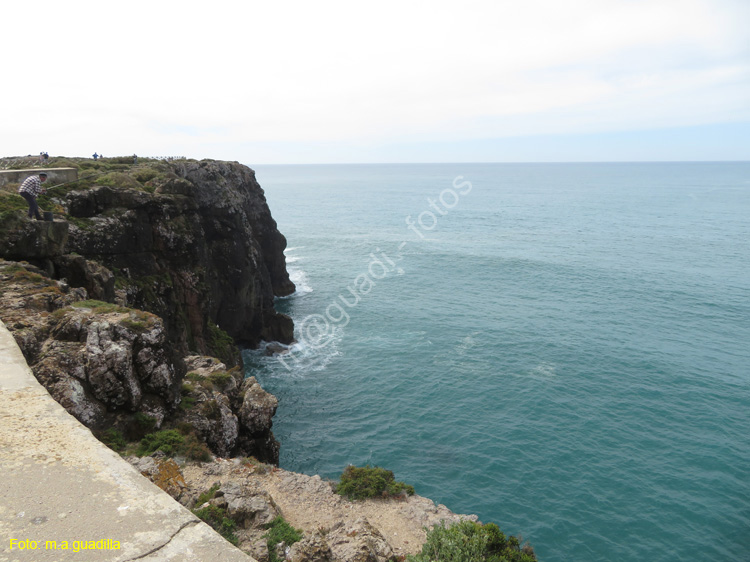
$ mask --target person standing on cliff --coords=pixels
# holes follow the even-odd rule
[[[37,196],[40,194],[46,193],[46,189],[42,188],[42,183],[47,180],[47,175],[45,172],[41,172],[38,177],[33,175],[26,178],[19,188],[18,193],[29,203],[28,218],[36,218],[36,220],[42,220],[36,200]]]

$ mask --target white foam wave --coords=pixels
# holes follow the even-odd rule
[[[275,357],[283,369],[296,376],[303,376],[307,373],[321,371],[336,357],[340,355],[339,346],[343,333],[343,329],[334,329],[332,333],[323,341],[316,342],[317,345],[311,345],[302,338],[288,346],[288,351]],[[298,338],[300,334],[295,334]]]
[[[313,288],[310,285],[306,272],[300,268],[290,267],[288,269],[290,280],[295,284],[296,288],[294,295],[306,294],[313,292]]]

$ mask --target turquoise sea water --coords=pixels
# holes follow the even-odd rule
[[[281,400],[273,431],[282,444],[281,466],[336,479],[347,464],[385,466],[425,495],[457,512],[472,513],[532,542],[541,561],[750,560],[750,163],[638,163],[629,164],[502,164],[255,166],[275,219],[288,240],[287,264],[299,291],[276,306],[294,317],[300,342],[284,362],[246,351],[247,370]]]

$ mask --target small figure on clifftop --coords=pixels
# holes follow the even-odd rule
[[[93,159],[96,161],[99,157],[99,155],[95,152],[93,155]]]
[[[40,194],[46,193],[46,189],[42,188],[42,183],[47,180],[47,175],[45,172],[41,172],[38,176],[33,175],[26,178],[19,188],[18,193],[29,203],[28,218],[36,218],[36,220],[42,220],[36,200],[37,196]]]

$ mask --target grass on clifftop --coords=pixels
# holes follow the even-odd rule
[[[349,464],[344,471],[336,488],[336,493],[352,500],[371,498],[390,497],[402,495],[412,495],[416,492],[412,486],[395,480],[394,473],[384,468],[367,466],[357,467]]]

